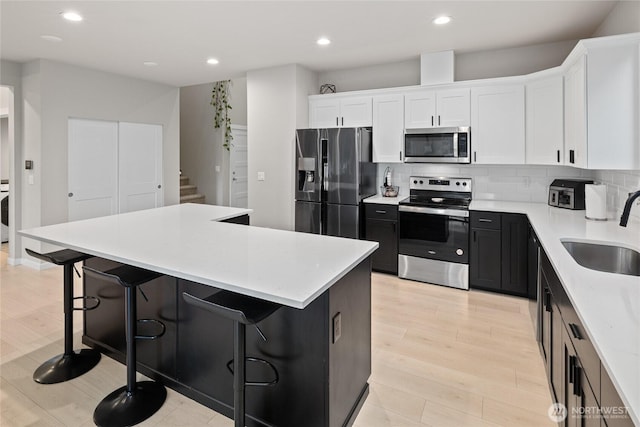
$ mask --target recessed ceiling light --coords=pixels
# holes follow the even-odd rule
[[[435,18],[433,21],[434,24],[439,25],[443,25],[448,23],[451,21],[451,17],[447,16],[442,16]]]
[[[318,39],[317,42],[318,45],[329,45],[331,42],[328,38],[324,37],[322,37]]]
[[[219,60],[218,60],[214,58],[208,58],[206,62],[211,65],[215,65],[219,64]]]
[[[62,12],[61,15],[64,19],[75,22],[83,21],[83,17],[79,14],[75,12],[69,11],[67,12]]]
[[[60,37],[52,35],[40,35],[41,39],[51,42],[60,42],[63,40]]]
[[[142,64],[148,67],[153,67],[158,66],[158,63],[156,62],[150,61],[146,61]]]

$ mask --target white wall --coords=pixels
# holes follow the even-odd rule
[[[627,33],[640,32],[640,2],[636,0],[637,1],[619,1],[607,17],[593,34],[592,37],[597,37],[621,34]]]
[[[294,148],[295,128],[307,126],[308,102],[306,96],[318,89],[316,74],[297,65],[287,65],[266,69],[247,72],[247,115],[248,137],[248,186],[249,208],[254,209],[251,219],[252,225],[290,230],[294,228]],[[265,181],[257,181],[257,172],[265,172]]]
[[[210,104],[212,92],[213,83],[184,87],[180,88],[180,168],[183,174],[189,177],[190,183],[198,186],[198,193],[204,195],[206,204],[228,205],[229,199],[229,152],[222,147],[223,141],[223,130],[214,128],[213,124],[214,110]],[[231,105],[230,116],[232,124],[247,125],[247,97],[246,78],[232,79],[230,95],[230,101]],[[215,172],[215,166],[220,166],[220,172]]]

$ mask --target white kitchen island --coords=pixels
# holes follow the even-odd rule
[[[167,332],[158,340],[137,342],[139,371],[228,416],[232,415],[232,377],[225,365],[232,357],[232,322],[199,310],[193,310],[181,300],[184,291],[202,298],[222,289],[279,303],[284,306],[259,325],[269,341],[263,342],[252,327],[247,330],[247,355],[266,358],[278,368],[281,381],[274,387],[254,387],[247,390],[247,425],[310,426],[341,426],[351,423],[367,394],[371,363],[370,336],[370,255],[377,249],[378,243],[247,226],[223,222],[247,214],[250,210],[203,205],[184,204],[155,209],[42,227],[19,232],[24,236],[97,256],[85,262],[94,268],[107,269],[122,263],[160,272],[166,275],[141,286],[149,301],[138,298],[138,317],[162,320]],[[84,292],[101,298],[100,308],[85,313],[83,342],[120,361],[125,361],[123,290],[98,281],[84,280]],[[334,334],[334,324],[340,320],[341,332]],[[250,370],[247,375],[260,377],[263,372]]]

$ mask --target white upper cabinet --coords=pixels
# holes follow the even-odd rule
[[[565,133],[564,164],[575,166],[582,168],[587,168],[587,133],[586,74],[586,56],[581,56],[577,61],[570,66],[564,76],[564,94],[565,102],[564,111]]]
[[[358,127],[365,127],[372,126],[372,96],[354,97],[348,97],[336,98],[332,96],[327,99],[322,98],[309,100],[309,127],[314,128]]]
[[[381,95],[373,97],[373,162],[388,163],[401,163],[404,138],[404,97],[401,95]]]
[[[449,127],[469,126],[470,122],[470,93],[469,89],[453,89],[437,91],[424,91],[409,93],[405,94],[405,128],[409,129],[414,128]]]
[[[472,162],[480,164],[525,164],[525,106],[524,85],[495,85],[495,86],[471,88],[471,148],[473,155]]]
[[[562,165],[564,157],[563,85],[563,76],[559,73],[553,76],[539,79],[529,82],[526,86],[526,163],[541,165]]]
[[[565,164],[590,169],[613,169],[640,170],[640,36],[636,34],[583,40],[572,53],[568,68],[565,74]]]

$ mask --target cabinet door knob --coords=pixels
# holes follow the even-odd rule
[[[69,192],[68,195],[68,197],[72,197],[75,195],[71,192]]]

